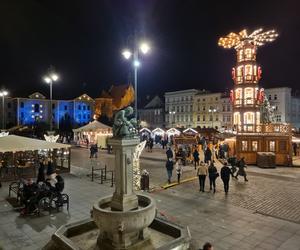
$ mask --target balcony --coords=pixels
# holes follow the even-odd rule
[[[270,134],[279,135],[277,134],[284,135],[291,135],[291,128],[290,124],[274,123],[270,124],[261,124],[257,125],[253,124],[241,125],[236,126],[236,132],[239,134],[255,133],[264,134]]]

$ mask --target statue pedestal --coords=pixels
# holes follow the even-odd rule
[[[128,211],[133,210],[138,208],[138,200],[136,195],[133,190],[133,170],[132,161],[135,150],[140,141],[138,138],[133,138],[127,139],[123,138],[118,139],[114,138],[113,139],[109,139],[108,143],[112,146],[115,152],[115,191],[112,198],[111,205],[111,209],[117,211]]]

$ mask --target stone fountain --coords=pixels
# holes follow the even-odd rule
[[[134,192],[133,173],[133,161],[137,145],[140,142],[136,132],[136,119],[127,120],[132,114],[134,110],[130,107],[120,111],[115,115],[113,129],[113,137],[109,141],[115,152],[115,190],[113,195],[101,198],[94,203],[92,211],[92,218],[82,221],[63,226],[52,236],[52,240],[46,245],[44,249],[88,249],[111,250],[134,250],[145,249],[149,250],[156,249],[174,249],[183,250],[189,248],[190,235],[188,229],[178,226],[156,217],[156,208],[154,199],[143,194],[137,194]]]

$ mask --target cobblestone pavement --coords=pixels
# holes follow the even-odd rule
[[[252,210],[253,212],[270,216],[298,223],[300,223],[300,197],[299,193],[300,189],[300,168],[286,170],[285,168],[271,169],[259,169],[255,169],[249,170],[249,182],[245,182],[241,177],[237,180],[233,179],[230,183],[230,194],[226,198],[222,189],[222,182],[220,178],[217,179],[218,192],[214,195],[209,193],[204,194],[211,199],[215,199],[229,203],[236,206]],[[159,187],[166,182],[165,169],[163,161],[151,161],[147,159],[151,156],[151,153],[146,154],[146,160],[141,158],[141,168],[145,168],[151,173],[150,177],[151,185],[154,186]],[[101,154],[99,160],[102,165],[106,164],[111,168],[113,168],[113,155]],[[179,186],[181,189],[188,190],[199,190],[198,181],[196,180]],[[193,166],[184,166],[183,178],[187,178],[195,175],[195,171]],[[155,153],[155,158],[164,157],[164,153],[159,151]],[[76,152],[76,155],[84,154],[88,157],[87,152],[80,150],[80,152]],[[206,189],[208,189],[208,180],[206,180]],[[220,169],[221,165],[217,163],[217,167]],[[84,157],[79,158],[84,160]]]
[[[189,227],[192,235],[192,250],[198,249],[204,242],[211,241],[217,250],[234,249],[244,250],[251,249],[276,249],[280,250],[289,249],[300,249],[300,202],[298,172],[294,169],[296,177],[289,172],[285,177],[280,177],[280,170],[273,174],[257,171],[249,174],[249,182],[245,183],[242,179],[230,181],[230,193],[225,197],[220,179],[217,180],[217,190],[216,194],[208,192],[208,183],[206,183],[206,193],[200,193],[197,180],[178,185],[167,190],[157,189],[150,194],[156,201],[158,209],[158,215],[178,224]],[[90,208],[97,198],[112,193],[113,189],[108,182],[102,185],[91,181],[87,175],[90,171],[90,163],[87,150],[74,149],[72,161],[76,165],[72,167],[72,171],[76,176],[69,174],[65,175],[66,186],[65,192],[69,194],[71,203],[69,214],[65,209],[61,212],[39,217],[19,217],[18,212],[14,210],[6,200],[9,188],[6,182],[0,190],[0,246],[3,245],[5,250],[14,249],[30,250],[41,249],[50,238],[52,233],[61,225],[90,217]],[[159,185],[165,182],[165,168],[161,161],[153,161],[142,159],[141,166],[150,170],[153,185]],[[101,155],[99,161],[101,166],[108,163],[109,168],[113,168],[113,155]],[[195,175],[195,168],[187,166],[184,171],[184,178]]]

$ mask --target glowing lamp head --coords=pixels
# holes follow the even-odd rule
[[[148,44],[144,42],[142,44],[141,42],[140,49],[143,54],[147,54],[149,52],[150,48],[149,44]]]
[[[44,77],[44,81],[49,84],[52,80],[51,79],[50,77]]]
[[[0,96],[7,96],[8,94],[8,92],[6,91],[1,91],[0,94]]]
[[[133,65],[136,69],[137,68],[140,66],[140,62],[137,60],[136,59],[133,63]]]
[[[51,78],[53,81],[57,81],[59,77],[58,76],[57,74],[53,73],[51,74]]]
[[[128,58],[129,60],[132,55],[131,51],[130,51],[127,49],[123,51],[122,54],[124,58],[128,60]]]

